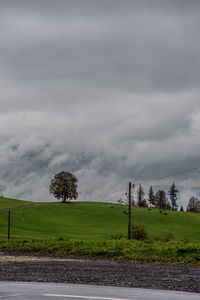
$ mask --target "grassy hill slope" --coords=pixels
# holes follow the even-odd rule
[[[56,237],[60,237],[82,239],[108,239],[112,235],[127,234],[127,226],[128,216],[123,213],[125,207],[117,204],[91,202],[63,204],[59,203],[44,203],[39,206],[31,207],[20,210],[13,210],[11,214],[11,236],[38,237],[43,237],[47,238]],[[175,240],[180,240],[187,238],[192,242],[196,242],[200,241],[200,214],[168,211],[167,215],[161,214],[156,208],[149,211],[145,208],[134,207],[132,217],[134,225],[143,225],[147,232],[150,239],[154,239],[158,236],[163,237],[172,232]],[[7,211],[0,211],[0,235],[6,235],[7,231]],[[17,200],[8,200],[7,208],[12,203],[17,206]],[[6,208],[6,202],[2,206]],[[23,201],[19,201],[21,206]]]
[[[29,201],[20,200],[8,198],[2,197],[0,197],[0,210],[8,209],[12,209],[22,207],[24,206],[33,204],[33,202]]]

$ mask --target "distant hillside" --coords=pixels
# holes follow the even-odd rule
[[[33,202],[21,200],[14,199],[8,198],[0,197],[0,210],[5,209],[9,209],[9,208],[11,209],[24,206],[32,204]]]
[[[46,238],[57,237],[84,239],[107,239],[120,234],[127,235],[127,229],[128,215],[123,213],[126,208],[122,205],[98,202],[84,202],[63,204],[64,203],[44,203],[40,205],[18,210],[13,210],[11,214],[11,236],[36,237]],[[200,242],[200,214],[171,211],[167,211],[166,214],[160,213],[158,209],[153,209],[149,210],[145,208],[134,207],[132,214],[132,221],[134,225],[143,225],[148,234],[149,239],[155,240],[156,237],[164,237],[169,234],[174,234],[174,240],[181,240],[188,239],[192,242]],[[1,204],[0,208],[16,207],[23,206],[32,202],[9,199],[0,199]],[[0,210],[0,236],[7,234],[7,212]]]

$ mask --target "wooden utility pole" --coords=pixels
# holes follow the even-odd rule
[[[128,199],[128,240],[130,240],[131,236],[131,182],[129,182],[129,186]]]
[[[8,239],[10,239],[10,209],[8,212]]]

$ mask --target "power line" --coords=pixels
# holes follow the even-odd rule
[[[181,174],[183,174],[187,172],[190,172],[195,170],[200,169],[200,166],[196,167],[195,167],[188,169],[186,169],[180,172],[169,174],[165,176],[158,177],[151,180],[145,181],[144,181],[140,184],[146,185],[144,186],[149,186],[151,182],[153,182],[159,180],[165,179],[171,177],[177,176]],[[193,176],[182,178],[184,179],[179,179],[179,181],[181,181],[187,179],[193,178],[197,177],[193,175]],[[138,180],[138,184],[140,183]]]
[[[156,181],[172,177],[189,172],[200,169],[200,166],[196,166],[198,167],[195,167],[183,170],[179,172],[173,173],[163,176],[152,179],[153,180],[143,181],[142,183],[137,180],[136,183],[137,184],[142,184],[142,185],[147,187],[152,185],[149,183],[154,183],[152,182]],[[115,196],[110,198],[105,198],[108,196],[121,191],[122,191],[126,192],[124,191],[128,190],[128,187],[124,185],[124,187],[122,188],[117,189],[105,194],[104,198],[106,199],[104,201],[114,200]],[[182,180],[189,179],[197,177],[193,175],[194,176],[187,177],[180,179],[178,180],[180,181],[184,181]],[[90,199],[89,201],[92,201],[99,200],[99,197],[103,197],[101,196]],[[153,186],[159,186],[159,184],[155,185]]]
[[[200,169],[200,166],[192,168],[189,169],[186,169],[182,171],[177,173],[169,174],[169,175],[154,179],[155,180],[159,180],[175,176],[188,172],[195,170]]]
[[[121,191],[127,189],[124,187],[119,189],[109,192],[111,193],[108,194],[113,194],[113,193]]]
[[[117,189],[105,194],[104,196],[95,197],[91,199],[88,200],[91,201],[99,200],[99,197],[103,197],[104,199],[104,201],[112,200],[112,199],[116,197],[116,196],[113,197],[109,199],[107,198],[106,197],[113,194],[118,192],[123,191],[125,192],[127,189],[128,188],[124,186],[123,188]]]

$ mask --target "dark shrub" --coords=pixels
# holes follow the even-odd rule
[[[139,240],[143,240],[147,239],[147,233],[143,227],[139,226],[132,226],[131,231],[131,238],[134,239]]]
[[[171,233],[169,233],[166,237],[160,238],[162,237],[156,237],[155,240],[161,242],[167,242],[171,241],[174,237],[175,236]]]

